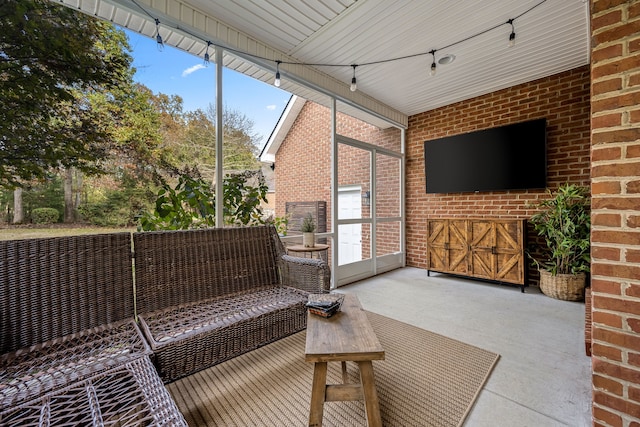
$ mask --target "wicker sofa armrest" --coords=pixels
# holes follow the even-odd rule
[[[300,289],[310,293],[319,293],[330,290],[330,270],[326,262],[321,259],[314,259],[298,257],[282,254],[279,260],[280,271],[282,278],[282,284]]]
[[[58,389],[66,387],[91,376],[140,358],[149,357],[151,350],[134,320],[128,320],[97,327],[9,353],[0,356],[0,411],[49,394]]]

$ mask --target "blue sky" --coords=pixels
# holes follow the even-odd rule
[[[159,51],[155,40],[125,29],[132,49],[133,65],[137,69],[134,80],[148,87],[155,93],[175,94],[183,97],[183,109],[188,112],[200,108],[205,110],[210,103],[215,103],[215,66],[213,62],[204,68],[203,59],[166,45],[163,50]],[[254,122],[254,131],[261,135],[260,148],[264,145],[276,124],[290,97],[290,93],[228,69],[223,68],[223,101],[226,109],[239,111]]]

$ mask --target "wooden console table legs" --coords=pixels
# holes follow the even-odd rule
[[[369,359],[368,361],[357,361],[359,367],[361,382],[351,384],[347,383],[346,362],[342,361],[342,368],[343,384],[326,384],[327,368],[327,362],[315,362],[312,389],[310,414],[309,419],[309,426],[318,427],[322,427],[324,401],[343,401],[364,400],[368,425],[371,427],[381,427],[382,423],[380,413],[380,409],[375,384],[374,373],[372,363]]]

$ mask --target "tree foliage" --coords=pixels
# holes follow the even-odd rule
[[[178,95],[155,94],[145,86],[135,83],[129,44],[125,33],[113,25],[46,0],[3,0],[0,4],[0,189],[25,188],[25,201],[29,198],[31,185],[74,168],[77,179],[64,188],[75,193],[63,200],[77,202],[84,219],[100,225],[129,225],[140,213],[151,206],[159,186],[170,196],[172,191],[180,194],[188,185],[193,191],[197,184],[180,177],[179,170],[202,170],[204,182],[213,181],[216,161],[215,109],[211,106],[207,110],[184,111],[182,98]],[[240,112],[224,110],[224,169],[231,171],[259,168],[256,157],[258,136],[253,132],[253,122]],[[245,223],[252,221],[252,212],[262,187],[247,186],[234,174],[224,179],[240,187],[229,190],[230,205],[225,204],[225,218],[232,222]],[[233,204],[248,202],[246,207]]]
[[[215,227],[216,223],[215,212],[216,208],[215,191],[199,174],[195,169],[180,174],[177,184],[173,188],[168,184],[164,184],[158,193],[155,204],[155,208],[142,214],[139,219],[139,229],[144,231],[189,229]],[[223,197],[224,201],[223,214],[225,225],[258,225],[266,222],[260,202],[266,202],[267,187],[260,171],[246,171],[241,173],[232,173],[225,175],[223,187]]]
[[[162,135],[162,146],[165,151],[165,160],[180,170],[196,167],[205,179],[213,180],[215,171],[216,159],[216,111],[214,105],[210,104],[205,110],[199,109],[191,111],[184,111],[182,98],[177,95],[168,95],[161,93],[151,95],[150,101],[160,116],[160,131]],[[223,153],[224,157],[223,161],[224,169],[229,171],[254,170],[259,168],[259,163],[257,159],[259,136],[254,132],[254,122],[241,112],[229,109],[225,109],[223,113],[223,132],[224,144]]]
[[[45,0],[4,0],[0,6],[0,186],[15,186],[22,182],[44,177],[51,168],[75,167],[88,172],[96,172],[99,168],[94,161],[106,158],[109,127],[99,111],[92,110],[86,100],[78,97],[78,92],[104,92],[120,86],[130,77],[129,71],[131,63],[126,37],[115,37],[112,24],[92,18]]]

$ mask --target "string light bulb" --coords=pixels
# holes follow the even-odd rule
[[[431,76],[435,76],[436,75],[437,67],[435,59],[435,56],[436,50],[433,50],[429,52],[432,56],[432,63],[430,69],[430,74]]]
[[[204,56],[204,65],[206,65],[210,63],[210,56],[208,51],[211,44],[211,42],[209,41],[207,41],[207,47]]]
[[[351,80],[350,91],[354,92],[357,90],[356,73],[356,67],[359,65],[354,64],[350,66],[354,67],[353,68],[353,76]]]
[[[279,67],[282,61],[278,61],[280,60],[276,61],[276,72],[275,76],[274,85],[276,87],[280,87],[281,83],[281,78],[280,74]]]
[[[511,26],[512,30],[509,36],[508,47],[512,47],[515,45],[515,41],[516,37],[515,30],[513,23],[513,19],[510,19],[506,22],[509,23]]]
[[[163,41],[159,31],[159,26],[160,22],[159,19],[155,18],[156,30],[156,37],[157,47],[159,51],[163,51],[164,47]]]

